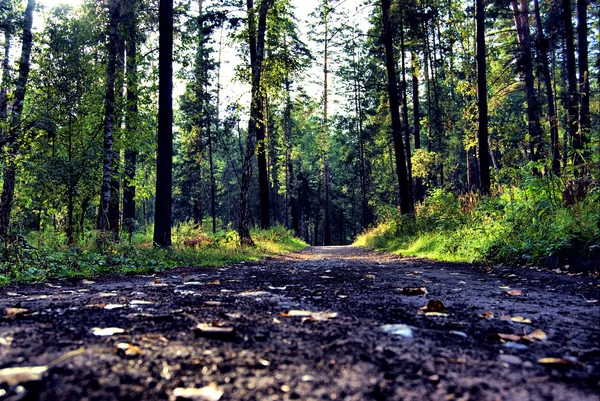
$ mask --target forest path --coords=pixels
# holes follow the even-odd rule
[[[316,247],[266,260],[217,268],[181,268],[150,276],[98,278],[95,282],[63,280],[44,285],[11,286],[0,291],[0,368],[45,365],[69,351],[84,347],[84,352],[49,369],[41,378],[31,377],[7,385],[7,371],[0,371],[0,399],[87,400],[163,400],[167,399],[232,400],[599,400],[600,388],[600,280],[505,267],[490,268],[415,260],[348,246],[344,247]],[[431,314],[419,310],[431,300],[440,300],[446,308],[445,312],[431,302]],[[120,328],[123,332],[105,336],[93,328]],[[406,295],[425,287],[427,295]]]

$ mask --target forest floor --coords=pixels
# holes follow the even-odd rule
[[[14,285],[0,289],[0,399],[87,400],[290,400],[600,400],[600,279],[544,272],[532,269],[462,265],[410,259],[353,247],[309,247],[302,251],[260,261],[215,268],[179,268],[152,276],[104,277],[91,281],[58,280],[42,285]]]

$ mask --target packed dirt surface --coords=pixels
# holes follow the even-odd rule
[[[258,262],[218,268],[190,268],[171,270],[155,276],[107,277],[89,281],[58,281],[43,285],[11,286],[0,290],[0,399],[85,400],[444,400],[600,400],[600,280],[525,269],[458,265],[408,259],[352,247],[311,247],[299,252]]]

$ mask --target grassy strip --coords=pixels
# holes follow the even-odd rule
[[[152,248],[151,229],[135,235],[128,244],[114,244],[102,240],[98,233],[92,233],[76,247],[64,245],[64,238],[51,238],[47,235],[33,234],[29,236],[31,247],[15,244],[10,247],[5,245],[5,260],[0,263],[0,286],[16,283],[40,282],[53,278],[90,278],[101,275],[114,274],[145,274],[159,272],[171,268],[183,266],[221,266],[238,262],[251,261],[270,256],[302,249],[307,246],[304,242],[292,236],[290,232],[279,226],[268,230],[254,230],[252,235],[257,247],[240,247],[237,233],[233,231],[223,232],[216,235],[206,235],[199,228],[189,225],[183,235],[179,226],[175,231],[173,248],[169,250]]]
[[[457,196],[448,191],[436,189],[417,207],[414,219],[402,219],[395,211],[389,212],[380,224],[359,236],[354,245],[373,248],[412,257],[422,257],[440,261],[499,263],[525,265],[555,264],[564,258],[577,255],[584,259],[593,259],[599,250],[600,230],[600,188],[593,187],[586,197],[569,206],[564,206],[561,200],[561,184],[553,182],[546,178],[532,178],[518,186],[504,186],[493,198],[480,198],[472,194]]]

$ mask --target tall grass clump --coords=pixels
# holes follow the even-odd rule
[[[173,246],[170,250],[154,248],[152,241],[153,226],[148,226],[130,236],[123,232],[119,243],[112,242],[112,235],[96,231],[88,231],[79,236],[74,244],[69,244],[65,235],[51,231],[32,232],[24,236],[15,236],[15,241],[4,241],[0,250],[0,286],[15,282],[39,282],[51,278],[89,278],[105,274],[148,274],[179,266],[220,266],[237,262],[256,260],[260,258],[301,249],[308,245],[294,237],[291,232],[280,226],[276,226],[267,230],[253,230],[252,235],[256,243],[256,247],[240,247],[237,231],[224,229],[218,230],[216,234],[205,231],[206,226],[188,222],[179,222],[172,229]]]
[[[588,259],[597,254],[600,237],[600,189],[596,181],[590,179],[584,190],[571,200],[565,188],[582,184],[575,181],[565,181],[553,176],[537,177],[517,169],[504,179],[506,183],[497,187],[493,197],[483,197],[470,193],[459,195],[445,189],[435,189],[416,207],[414,219],[401,218],[398,212],[387,214],[380,224],[359,236],[356,245],[391,251],[407,256],[425,257],[447,261],[501,263],[540,265],[558,261],[567,257],[577,255]]]

